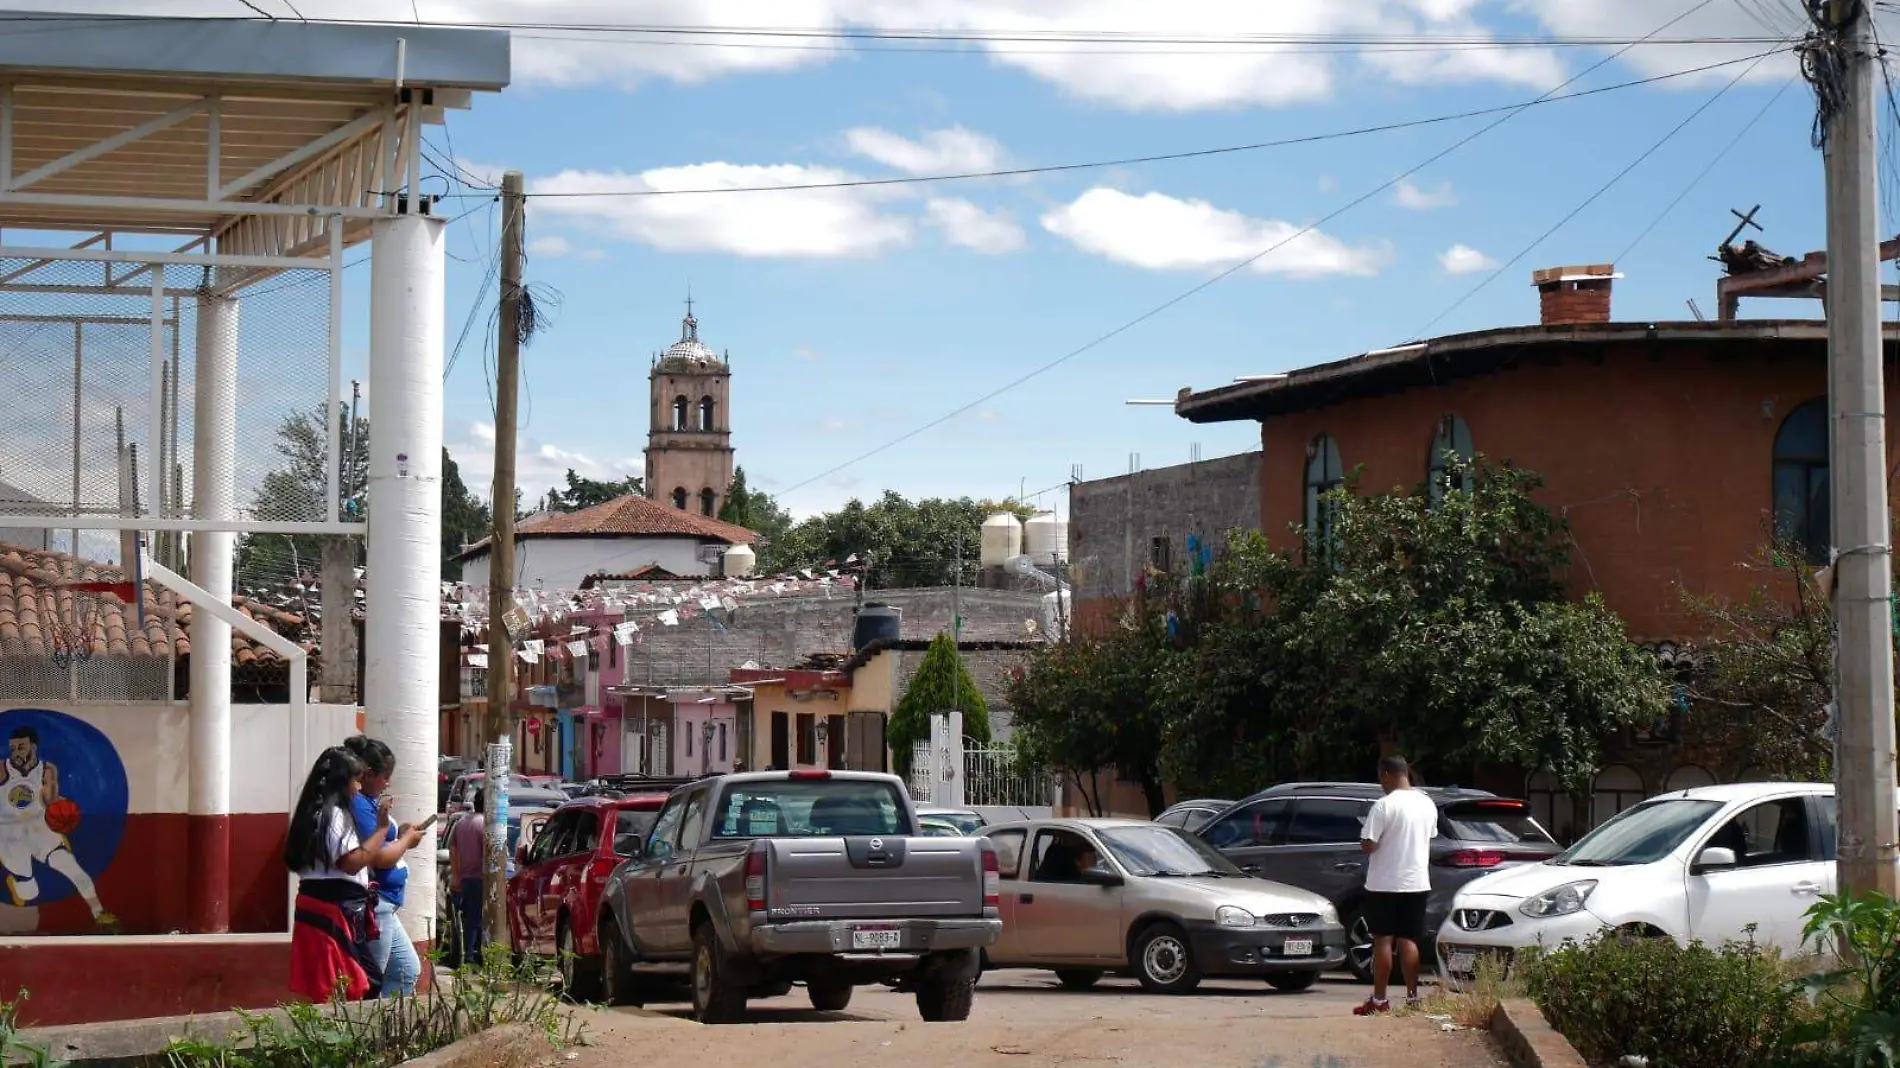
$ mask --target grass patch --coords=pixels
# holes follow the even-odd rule
[[[1403,1010],[1408,1013],[1450,1018],[1452,1023],[1465,1028],[1487,1028],[1500,1000],[1526,997],[1526,989],[1522,981],[1511,974],[1505,962],[1489,955],[1483,955],[1476,961],[1474,978],[1455,989],[1442,985],[1434,988],[1417,1010]]]

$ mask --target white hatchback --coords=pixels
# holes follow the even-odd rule
[[[1518,949],[1555,946],[1613,928],[1714,945],[1749,939],[1790,952],[1800,948],[1806,912],[1821,894],[1835,891],[1836,805],[1832,784],[1746,783],[1692,789],[1660,795],[1616,815],[1552,860],[1507,869],[1473,880],[1458,893],[1438,934],[1436,951],[1441,975],[1455,983],[1473,976],[1479,956],[1510,957]]]

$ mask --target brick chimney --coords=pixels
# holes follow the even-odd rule
[[[1543,325],[1557,325],[1610,322],[1612,282],[1619,277],[1610,263],[1584,266],[1570,266],[1541,269],[1533,272],[1533,282],[1540,292],[1541,315],[1540,320]]]

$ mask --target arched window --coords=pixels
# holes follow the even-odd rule
[[[1325,494],[1343,484],[1344,479],[1342,462],[1336,445],[1329,435],[1321,434],[1309,443],[1305,471],[1305,521],[1310,545],[1319,547],[1322,552],[1330,551],[1334,544],[1335,536],[1333,525],[1335,507],[1321,499]]]
[[[678,487],[673,491],[672,496],[673,507],[682,511],[687,508],[688,500],[688,493],[686,489],[682,487]]]
[[[1447,413],[1439,421],[1430,446],[1427,469],[1428,499],[1435,505],[1447,490],[1464,490],[1469,488],[1466,474],[1450,470],[1453,456],[1467,465],[1473,460],[1475,453],[1469,429],[1464,420],[1455,414]]]
[[[1814,398],[1791,410],[1776,434],[1773,455],[1773,493],[1775,534],[1791,539],[1804,546],[1809,562],[1826,563],[1831,545],[1828,411],[1825,398]]]
[[[689,403],[684,394],[676,397],[673,403],[673,429],[677,431],[685,431],[689,429]]]
[[[1640,803],[1645,795],[1643,780],[1636,770],[1626,765],[1609,765],[1600,771],[1593,782],[1591,816],[1593,826],[1599,826],[1619,813]]]
[[[1717,780],[1713,773],[1698,765],[1690,764],[1677,767],[1670,772],[1665,781],[1663,789],[1665,793],[1683,790],[1717,785]]]
[[[716,501],[716,495],[714,489],[706,488],[700,492],[700,502],[702,514],[709,516],[715,515]]]
[[[1533,819],[1561,842],[1566,842],[1566,835],[1574,836],[1569,799],[1556,777],[1550,772],[1541,770],[1531,774],[1526,780],[1525,795]],[[1559,809],[1560,803],[1563,807],[1561,820]]]
[[[699,401],[699,430],[704,431],[711,431],[715,429],[715,403],[712,397],[706,396]]]

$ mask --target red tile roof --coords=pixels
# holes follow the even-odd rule
[[[119,568],[55,552],[0,542],[0,656],[50,656],[53,651],[51,628],[56,611],[71,619],[73,593],[59,587],[70,582],[125,582],[128,576]],[[188,632],[194,607],[171,592],[147,582],[143,592],[145,625],[139,628],[136,613],[112,595],[100,594],[90,637],[94,655],[125,657],[164,657],[170,654],[175,621],[178,656],[190,653]],[[294,635],[303,627],[303,617],[239,596],[232,601],[242,612],[282,633]],[[280,661],[280,655],[234,630],[232,640],[235,668]]]
[[[756,533],[740,526],[672,507],[667,504],[636,494],[629,494],[598,505],[570,513],[542,513],[521,521],[516,528],[516,541],[542,537],[686,537],[729,544],[752,544],[759,538]],[[464,559],[485,551],[490,539],[484,539],[463,550],[456,558]]]

